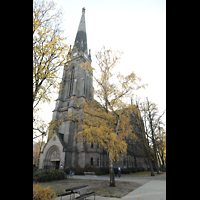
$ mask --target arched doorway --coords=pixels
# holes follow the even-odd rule
[[[50,147],[46,154],[44,166],[45,169],[59,169],[60,163],[60,153],[58,147],[56,145],[52,145],[54,146]]]

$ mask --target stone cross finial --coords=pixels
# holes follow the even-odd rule
[[[82,8],[82,13],[85,13],[85,7]]]

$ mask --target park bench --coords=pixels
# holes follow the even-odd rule
[[[92,176],[90,175],[96,176],[95,172],[84,172],[84,175],[87,176],[87,175]]]
[[[86,192],[86,188],[90,187],[88,186],[90,185],[86,185],[82,186],[76,187],[66,189],[66,193],[64,193],[57,196],[60,197],[61,197],[61,200],[62,200],[63,195],[64,196],[70,195],[70,200],[74,200],[75,198],[75,193],[76,193],[80,192],[78,193],[82,194]]]
[[[65,191],[67,192],[59,195],[58,195],[62,200],[62,196],[70,195],[70,200],[81,199],[85,199],[87,197],[94,195],[94,200],[95,198],[95,196],[96,192],[94,192],[86,193],[87,188],[91,187],[88,185],[82,185],[84,186],[75,187],[66,189]],[[79,196],[75,198],[75,193],[79,193],[80,196]]]
[[[80,193],[80,195],[86,192],[86,189],[90,187],[89,185],[82,185],[84,186],[80,186],[66,189],[65,191],[67,192]]]
[[[71,200],[71,193],[72,194],[74,193],[72,192],[66,192],[68,193],[59,194],[58,197],[61,197],[61,200],[62,200],[62,195],[63,196],[65,196],[70,195],[70,200]]]
[[[83,199],[87,199],[85,198],[93,195],[94,195],[94,200],[95,200],[95,195],[98,193],[94,192],[90,192],[90,193],[83,194],[75,198],[76,200]]]

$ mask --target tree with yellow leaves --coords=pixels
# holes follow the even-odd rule
[[[59,88],[59,83],[57,82],[58,76],[58,71],[63,64],[68,60],[67,55],[68,47],[65,43],[65,39],[62,35],[62,30],[60,29],[61,19],[62,14],[60,10],[56,11],[55,4],[53,1],[34,1],[33,10],[33,100],[34,126],[34,130],[44,134],[44,127],[48,125],[42,124],[42,120],[38,120],[36,115],[38,110],[38,104],[41,103],[50,102],[50,96],[49,94],[53,88],[54,89]],[[40,124],[36,123],[39,121]]]
[[[83,108],[84,114],[84,118],[81,120],[83,124],[82,130],[77,133],[76,137],[79,141],[84,142],[95,143],[99,145],[100,149],[103,149],[107,151],[109,158],[110,180],[110,186],[115,186],[115,180],[113,166],[113,161],[121,156],[127,152],[127,148],[126,137],[134,138],[134,134],[132,133],[132,129],[129,118],[129,111],[128,107],[124,102],[125,98],[132,94],[133,90],[146,87],[143,85],[139,85],[137,82],[141,80],[133,73],[125,76],[119,73],[115,76],[113,70],[116,65],[119,61],[122,52],[118,51],[113,51],[110,49],[106,50],[104,46],[103,49],[96,53],[97,64],[98,64],[100,71],[100,77],[93,77],[97,84],[97,87],[94,93],[98,101],[94,100],[85,102]]]
[[[40,141],[34,144],[33,149],[33,164],[35,164],[38,168],[39,165],[39,161],[41,152],[45,144],[46,143],[42,140],[43,141]],[[42,138],[43,140],[43,137]]]

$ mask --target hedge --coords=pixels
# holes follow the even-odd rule
[[[62,170],[45,170],[41,172],[37,171],[33,173],[33,181],[38,182],[46,182],[56,180],[61,180],[66,179],[66,173]]]

